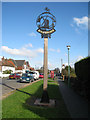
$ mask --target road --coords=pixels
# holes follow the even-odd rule
[[[0,77],[0,95],[4,96],[13,91],[16,89],[20,88],[26,85],[31,84],[29,83],[20,83],[19,80],[11,79],[3,78],[2,80]]]

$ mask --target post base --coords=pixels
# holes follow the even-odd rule
[[[42,94],[41,101],[39,102],[44,103],[49,103],[49,96],[47,90],[44,90]]]

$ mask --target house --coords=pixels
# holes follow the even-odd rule
[[[15,60],[17,67],[15,67],[16,74],[17,73],[25,73],[25,72],[28,68],[28,67],[25,60]]]
[[[15,72],[15,68],[13,64],[8,62],[8,59],[5,59],[3,56],[2,61],[0,61],[0,68],[2,73],[7,70],[11,70],[13,74]]]
[[[13,64],[15,68],[15,72],[18,73],[25,73],[25,71],[30,69],[30,66],[28,61],[22,60],[17,60],[9,59],[8,63],[9,62]]]
[[[22,60],[16,60],[9,58],[11,59],[5,59],[3,56],[2,61],[0,61],[0,70],[3,74],[3,71],[10,70],[12,70],[13,73],[25,73],[26,70],[33,70],[32,66],[31,68],[28,61]]]

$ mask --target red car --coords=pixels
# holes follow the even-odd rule
[[[39,78],[43,78],[44,77],[43,73],[40,73],[39,76]]]
[[[9,75],[9,79],[20,79],[21,76],[16,73],[12,73]]]

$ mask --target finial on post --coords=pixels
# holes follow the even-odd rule
[[[45,9],[46,11],[50,11],[50,8],[49,10],[47,6]]]

